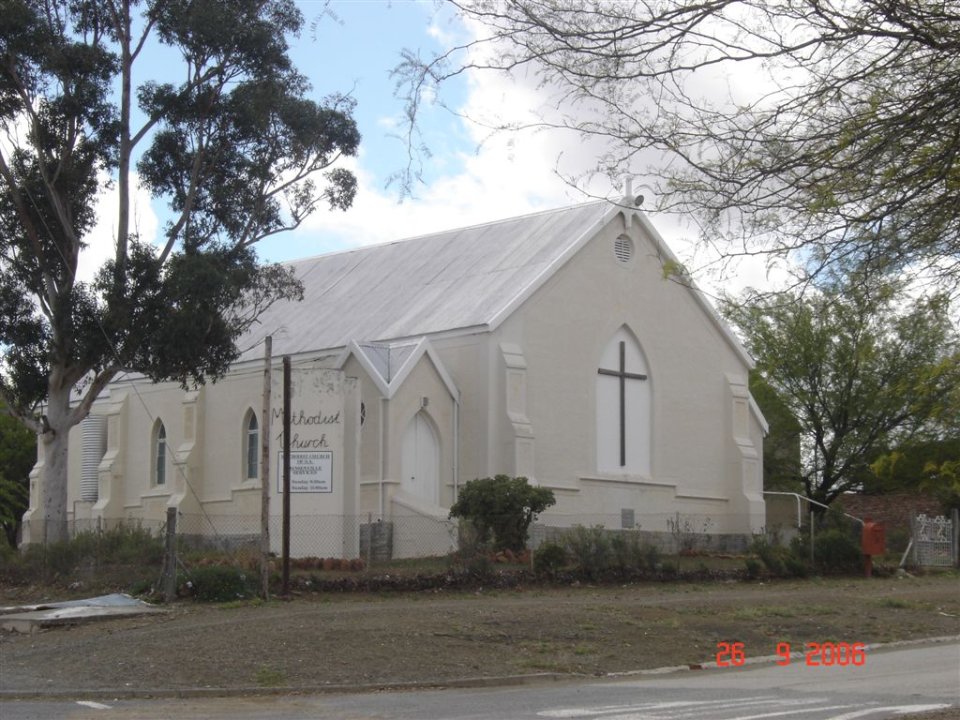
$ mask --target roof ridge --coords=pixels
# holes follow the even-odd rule
[[[382,248],[401,243],[424,239],[447,234],[472,230],[479,228],[519,221],[542,215],[579,209],[592,205],[611,204],[617,204],[613,201],[604,199],[598,199],[565,206],[560,206],[468,225],[456,226],[418,235],[409,236],[366,245],[361,245],[324,252],[289,260],[280,261],[276,264],[293,265],[353,253]]]

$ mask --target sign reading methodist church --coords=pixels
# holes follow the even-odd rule
[[[333,493],[333,451],[292,451],[290,462],[290,487],[291,493]],[[283,467],[284,454],[281,450],[278,454],[278,467]],[[278,477],[278,492],[283,493],[283,478]]]
[[[341,468],[334,466],[334,455],[339,452],[338,460],[343,458],[344,379],[340,371],[304,366],[293,368],[291,380],[290,445],[290,494],[312,494],[316,502],[298,503],[299,510],[322,512],[335,510],[328,501],[335,494],[339,495],[342,487],[337,485]],[[277,447],[275,473],[277,492],[283,494],[283,408],[274,406],[271,413],[272,435]],[[273,391],[282,397],[282,387],[277,386],[278,374],[275,374]]]

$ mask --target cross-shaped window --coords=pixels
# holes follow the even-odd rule
[[[598,470],[610,472],[625,472],[650,475],[650,393],[646,366],[639,345],[626,328],[621,328],[607,346],[598,369],[597,390],[597,432]]]

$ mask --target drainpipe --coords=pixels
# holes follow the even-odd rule
[[[459,394],[454,398],[453,419],[453,492],[453,501],[456,502],[459,490],[459,441],[460,419],[460,407]]]
[[[386,454],[387,442],[387,427],[386,418],[388,407],[388,398],[380,397],[379,430],[379,442],[380,462],[378,483],[379,499],[379,515],[381,520],[384,520],[385,507],[384,486],[385,474],[387,462]]]

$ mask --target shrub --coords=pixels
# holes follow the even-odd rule
[[[805,577],[808,573],[809,568],[803,557],[803,545],[799,543],[793,543],[790,548],[768,541],[764,538],[756,538],[751,545],[751,552],[760,560],[759,564],[752,558],[748,558],[747,569],[748,576],[752,578],[759,576],[761,569],[765,569],[767,574],[774,577]]]
[[[545,575],[551,577],[555,576],[569,561],[567,553],[564,547],[555,543],[548,542],[541,545],[535,552],[533,558],[533,564],[534,570],[537,575]]]
[[[237,568],[225,566],[207,566],[196,568],[189,572],[183,579],[195,599],[202,602],[224,602],[251,597],[255,594],[252,584],[254,579]]]
[[[644,547],[637,533],[627,530],[611,532],[609,543],[612,555],[611,564],[625,577],[642,568],[644,564]]]
[[[550,489],[530,486],[526,478],[498,475],[493,478],[478,479],[467,482],[460,490],[457,500],[450,510],[450,517],[463,519],[469,522],[477,533],[477,542],[483,546],[489,546],[496,551],[503,550],[522,551],[526,544],[529,527],[537,514],[556,503],[553,493]]]
[[[661,559],[660,550],[655,545],[647,544],[643,548],[642,554],[645,569],[649,571],[656,571],[660,564]]]
[[[763,538],[755,538],[751,546],[751,552],[758,557],[763,567],[769,575],[776,577],[781,577],[785,574],[784,559],[787,551],[781,546],[772,544]]]
[[[862,568],[863,562],[860,546],[851,536],[850,532],[837,529],[830,529],[815,535],[814,550],[815,558],[818,568],[827,573],[834,573],[857,572]]]
[[[611,568],[613,555],[609,535],[601,525],[589,528],[579,525],[572,528],[566,535],[566,542],[578,573],[590,579],[595,579]]]

